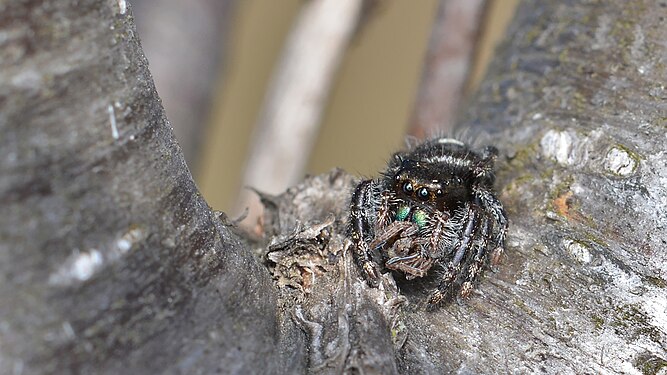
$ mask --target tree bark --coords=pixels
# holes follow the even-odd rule
[[[262,196],[267,215],[263,225],[264,241],[249,242],[234,234],[233,223],[212,212],[197,192],[163,112],[135,34],[129,8],[124,1],[13,1],[0,12],[0,189],[0,366],[12,373],[454,373],[664,373],[667,368],[667,211],[665,131],[665,3],[655,2],[524,1],[482,89],[459,123],[478,135],[476,143],[492,140],[503,152],[498,168],[498,190],[511,218],[508,249],[496,273],[488,271],[474,294],[468,300],[452,302],[435,310],[423,309],[420,291],[396,282],[386,273],[380,288],[367,288],[351,261],[344,236],[347,202],[355,179],[340,171],[308,179],[279,197]]]
[[[293,328],[280,336],[281,327],[294,327],[292,321],[279,314],[275,291],[266,272],[227,227],[222,224],[199,195],[161,106],[136,34],[129,6],[125,1],[62,1],[15,1],[4,4],[0,16],[0,55],[0,208],[0,333],[0,368],[9,373],[203,373],[302,372],[304,354],[300,331]]]

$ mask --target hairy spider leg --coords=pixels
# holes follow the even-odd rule
[[[431,295],[428,300],[429,305],[433,305],[437,304],[447,297],[448,297],[452,289],[452,285],[460,271],[462,266],[461,262],[470,249],[480,218],[480,214],[474,205],[468,205],[465,219],[466,225],[455,251],[454,256],[448,264],[447,268],[436,290]]]
[[[486,259],[488,244],[487,240],[492,226],[492,218],[481,210],[481,227],[476,231],[473,239],[472,248],[470,252],[470,256],[466,259],[463,271],[460,273],[458,282],[461,286],[460,293],[461,297],[466,298],[470,295],[475,286],[476,282],[484,267]]]
[[[491,192],[495,179],[493,171],[493,167],[498,154],[498,149],[492,146],[486,146],[482,152],[482,156],[483,162],[479,169],[481,170],[479,176],[484,176],[478,183],[473,186],[473,195],[483,209],[487,212],[491,212],[494,220],[494,226],[498,227],[494,237],[493,245],[494,247],[492,257],[492,265],[496,265],[504,251],[505,239],[508,226],[507,216],[502,204],[495,195]]]
[[[489,163],[492,165],[499,153],[497,148],[493,146],[486,146],[482,151],[482,159]]]
[[[482,207],[493,216],[493,224],[498,226],[497,232],[493,237],[493,246],[491,263],[493,266],[497,265],[504,251],[505,242],[508,225],[506,213],[500,201],[490,192],[488,190],[477,187],[472,190],[474,195]]]
[[[411,260],[421,256],[419,253],[415,253],[405,256],[397,256],[390,259],[385,263],[389,266],[397,263],[403,261]]]
[[[448,221],[450,218],[450,214],[446,212],[435,210],[431,210],[431,219],[427,228],[427,234],[425,237],[425,243],[422,247],[422,251],[423,256],[433,258],[440,258],[446,249],[450,247],[449,240],[445,235],[445,230],[448,229]]]
[[[378,210],[376,224],[375,232],[377,233],[389,225],[392,221],[390,206],[390,200],[394,198],[392,193],[387,191],[383,191],[381,195],[380,200],[380,204]]]
[[[354,248],[353,250],[354,260],[362,270],[363,275],[367,282],[372,287],[376,287],[379,283],[380,272],[377,265],[371,259],[370,250],[367,242],[374,237],[374,227],[371,221],[372,217],[376,215],[374,193],[376,182],[373,180],[365,180],[358,185],[352,196],[350,212],[351,212],[350,233]]]

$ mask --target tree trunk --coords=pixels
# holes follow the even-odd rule
[[[664,373],[667,368],[667,180],[664,21],[667,11],[661,2],[524,1],[482,89],[460,122],[482,141],[491,140],[503,153],[498,168],[498,190],[511,218],[508,249],[497,272],[487,272],[475,293],[467,300],[453,302],[432,311],[423,308],[420,293],[395,284],[391,274],[385,274],[380,288],[367,288],[351,261],[343,235],[350,190],[356,180],[340,170],[309,179],[278,197],[262,196],[268,210],[261,228],[266,244],[249,242],[234,234],[233,224],[213,213],[197,192],[157,97],[125,1],[51,1],[16,1],[4,5],[0,15],[0,197],[0,368],[9,373],[397,373]]]
[[[0,199],[2,210],[0,217],[0,367],[3,373],[174,373],[257,372],[260,365],[269,372],[300,370],[303,363],[302,335],[291,321],[278,314],[275,290],[266,271],[217,218],[199,194],[165,117],[138,41],[129,7],[125,1],[53,1],[7,2],[0,13],[0,35],[4,35],[0,52]],[[290,327],[283,336],[279,335],[282,326]]]

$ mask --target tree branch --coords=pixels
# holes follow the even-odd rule
[[[275,194],[282,191],[302,177],[313,143],[318,132],[320,116],[324,108],[331,84],[348,43],[352,36],[362,11],[363,0],[315,0],[304,4],[286,44],[285,50],[269,87],[260,117],[257,124],[244,171],[243,181],[237,204],[238,211],[249,207],[248,221],[252,226],[261,213],[261,207],[247,187],[251,187]]]
[[[338,278],[332,270],[311,281],[306,270],[314,262],[292,261],[291,274],[277,266],[273,271],[276,280],[292,275],[291,284],[304,289],[301,303],[313,306],[307,319],[312,326],[331,327],[330,317],[342,314],[368,328],[363,335],[381,340],[389,328],[398,373],[493,373],[500,372],[601,373],[657,373],[667,366],[667,281],[667,255],[663,250],[667,236],[667,192],[663,181],[667,175],[667,155],[664,151],[665,70],[661,20],[666,10],[654,3],[565,3],[524,1],[502,51],[462,124],[478,134],[486,133],[503,152],[498,172],[500,192],[511,219],[507,254],[496,273],[488,272],[472,298],[431,311],[422,308],[423,296],[409,285],[399,285],[400,295],[389,275],[385,275],[381,297],[370,293],[356,275],[346,286],[349,290],[367,294],[366,300],[346,301],[346,309],[329,299],[335,291],[319,294],[315,291],[334,287]],[[311,229],[324,222],[328,208],[344,223],[347,199],[337,199],[336,210],[324,197],[331,188],[316,189],[315,179],[286,192],[281,224],[289,217]],[[387,358],[378,354],[362,363],[349,357],[344,370],[358,368],[360,372],[390,373],[390,366],[378,371],[373,361]],[[333,234],[321,259],[332,259],[342,241],[342,223],[320,232]],[[362,352],[356,339],[338,336],[328,344],[348,349],[352,353]],[[397,310],[368,311],[368,299],[381,306],[400,305]],[[282,263],[305,247],[297,241],[290,252],[283,249]],[[379,312],[387,324],[381,325],[363,318]],[[276,233],[290,233],[292,226],[284,225]],[[304,200],[307,210],[294,209]],[[401,303],[401,295],[407,297],[407,304]],[[486,141],[481,134],[475,142]],[[385,356],[391,348],[385,344]]]
[[[137,39],[129,7],[124,1],[78,1],[8,2],[0,13],[0,34],[4,36],[0,50],[0,150],[0,276],[0,366],[11,373],[174,373],[253,372],[263,365],[263,372],[301,371],[304,362],[298,359],[304,345],[293,346],[303,336],[289,320],[282,321],[276,306],[275,292],[265,271],[226,226],[222,225],[199,195],[166,120]]]
[[[344,234],[347,201],[355,179],[340,171],[309,179],[278,197],[262,196],[267,215],[264,222],[267,244],[248,242],[235,235],[224,215],[218,218],[200,197],[164,117],[124,1],[56,1],[7,3],[0,16],[0,145],[0,301],[0,365],[16,373],[213,373],[343,373],[449,373],[542,372],[563,373],[660,373],[667,366],[666,269],[667,156],[664,149],[665,79],[664,8],[656,2],[524,2],[511,28],[509,38],[462,124],[493,135],[503,154],[498,173],[498,186],[511,220],[507,255],[496,273],[488,272],[473,297],[430,312],[420,307],[420,292],[396,283],[388,273],[379,288],[367,288],[351,263]],[[251,249],[262,255],[262,263],[253,258]]]
[[[440,134],[453,128],[456,113],[464,94],[464,88],[472,63],[477,37],[482,20],[482,15],[487,4],[485,0],[440,0],[437,14],[431,35],[420,86],[420,90],[416,99],[410,124],[409,134],[422,139],[432,134]]]

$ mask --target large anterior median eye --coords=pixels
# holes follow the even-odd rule
[[[406,181],[403,185],[403,190],[406,194],[410,195],[413,191],[414,189],[412,184],[410,181]]]
[[[425,200],[428,199],[429,195],[429,192],[427,188],[423,187],[417,190],[417,196],[421,199]]]

